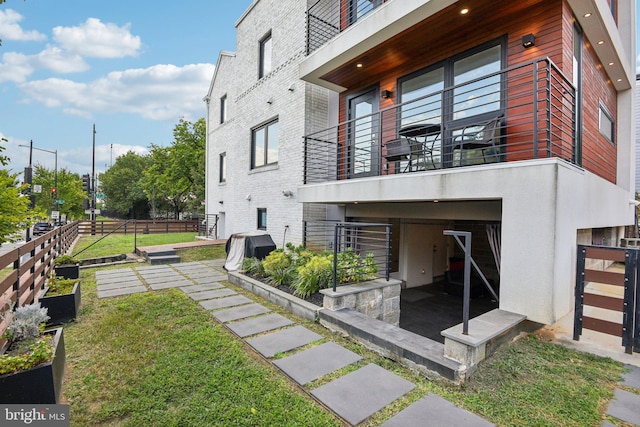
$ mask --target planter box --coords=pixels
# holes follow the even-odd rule
[[[66,357],[63,334],[63,329],[61,327],[44,332],[47,333],[55,334],[54,340],[55,346],[53,360],[28,370],[0,376],[0,404],[52,404],[59,403],[61,393]]]
[[[80,282],[76,282],[71,293],[67,294],[48,296],[49,287],[45,287],[38,301],[40,302],[41,306],[47,308],[50,319],[47,323],[47,325],[58,325],[75,319],[79,311],[81,300],[81,291]]]
[[[79,264],[71,264],[69,265],[64,265],[54,266],[54,270],[57,277],[64,277],[68,279],[79,279]]]

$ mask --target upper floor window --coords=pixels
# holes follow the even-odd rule
[[[220,123],[223,123],[227,121],[227,96],[226,94],[220,98]]]
[[[612,115],[608,111],[605,106],[601,102],[599,109],[599,131],[609,142],[614,143],[614,133],[615,123]]]
[[[256,128],[252,131],[251,167],[252,169],[269,164],[277,163],[278,159],[279,134],[278,127],[278,121],[277,119]]]
[[[272,70],[272,41],[271,32],[269,32],[264,38],[260,40],[259,57],[259,78],[262,78]]]
[[[219,183],[225,183],[226,181],[226,153],[221,153],[219,156]]]

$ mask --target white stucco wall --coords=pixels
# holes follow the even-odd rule
[[[309,185],[298,190],[299,202],[324,202],[338,204],[348,204],[359,200],[357,207],[349,204],[348,211],[355,212],[369,209],[381,215],[396,216],[411,209],[415,217],[450,219],[500,219],[502,223],[502,235],[500,308],[526,315],[531,320],[547,324],[553,323],[572,309],[577,235],[579,229],[615,226],[631,224],[633,220],[633,208],[628,201],[631,193],[573,165],[557,159],[546,159],[424,173],[406,174],[391,177],[358,179],[345,182]],[[399,205],[403,207],[394,213],[392,203],[377,204],[376,201],[415,203]],[[435,199],[440,203],[425,203]],[[472,201],[486,201],[477,205]]]

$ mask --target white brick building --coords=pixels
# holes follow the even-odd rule
[[[228,238],[232,233],[262,230],[270,235],[279,247],[286,242],[301,243],[303,205],[297,201],[296,188],[302,184],[303,168],[303,135],[314,129],[329,127],[326,118],[329,91],[301,81],[298,76],[298,65],[305,55],[305,2],[293,1],[256,0],[236,22],[237,48],[235,53],[221,52],[206,100],[208,108],[206,213],[210,216],[218,215],[218,238]],[[265,156],[260,146],[266,133],[269,148]],[[262,64],[264,75],[260,76]]]

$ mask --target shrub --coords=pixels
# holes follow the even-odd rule
[[[54,259],[54,265],[58,266],[65,265],[74,265],[78,263],[79,261],[78,259],[70,255],[63,255]]]
[[[273,251],[266,257],[262,263],[265,273],[273,285],[277,286],[290,284],[295,280],[296,272],[296,268],[292,261],[292,256],[279,249],[278,249]]]
[[[297,272],[298,274],[297,278],[293,285],[295,289],[293,294],[304,298],[316,292],[321,289],[331,287],[333,274],[332,270],[333,262],[331,256],[322,256],[318,255],[313,257],[304,265],[298,268]]]
[[[13,313],[13,318],[9,324],[5,333],[5,337],[11,341],[16,342],[22,341],[40,336],[46,322],[50,318],[47,313],[48,309],[42,307],[38,303],[24,306],[17,308]]]
[[[337,268],[338,282],[342,283],[359,282],[375,278],[378,271],[378,268],[372,253],[367,254],[363,260],[352,248],[348,248],[343,252],[338,253],[338,264]]]
[[[60,278],[54,277],[48,281],[47,286],[50,288],[47,292],[47,296],[68,294],[72,292],[74,285],[79,281],[76,279],[72,279]]]
[[[250,258],[245,258],[243,261],[242,268],[245,273],[256,276],[261,277],[265,277],[266,275],[263,266],[262,262],[258,259],[254,257]]]

